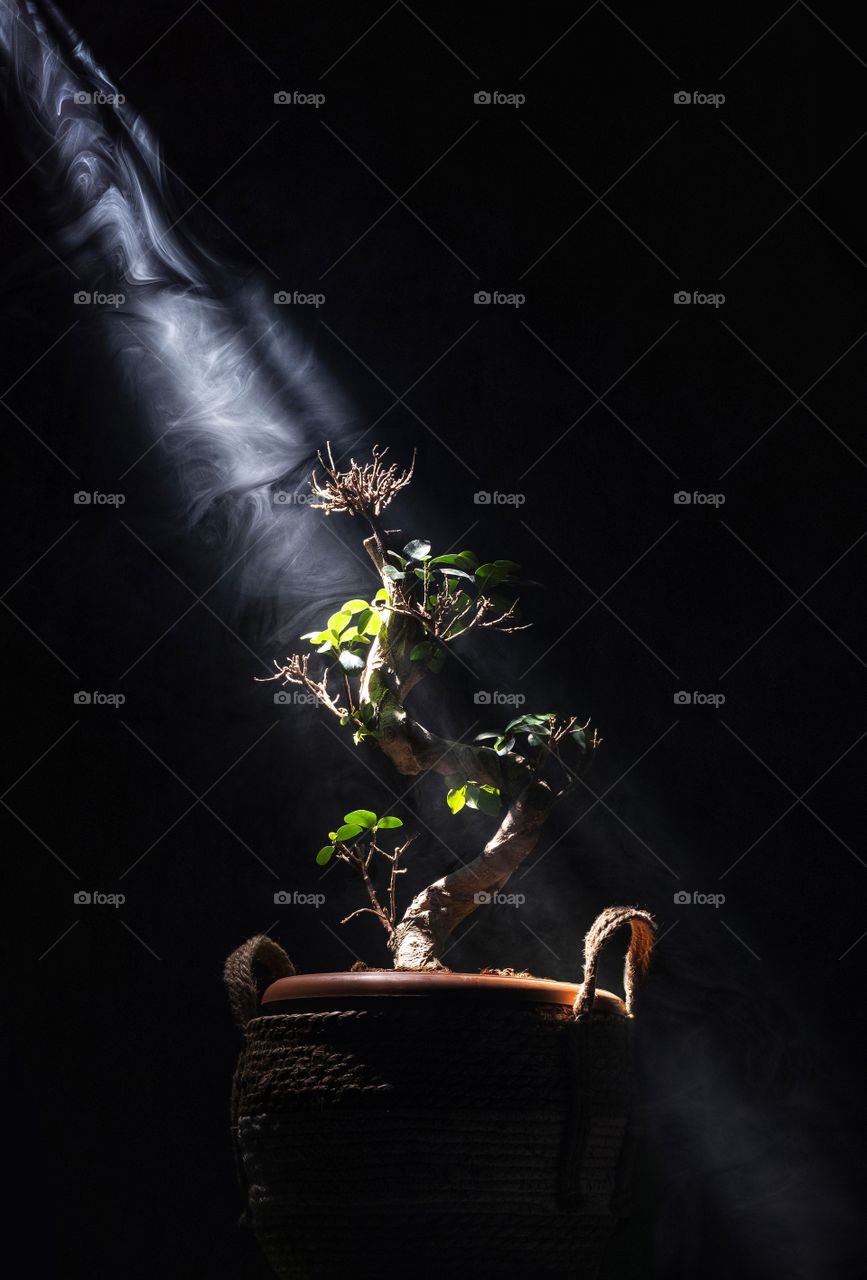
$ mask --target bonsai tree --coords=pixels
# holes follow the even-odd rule
[[[501,889],[533,850],[554,803],[577,784],[590,766],[601,740],[574,715],[522,713],[505,726],[480,734],[472,745],[439,736],[414,716],[410,697],[421,681],[439,676],[451,645],[469,632],[487,630],[512,632],[521,628],[517,595],[519,565],[503,558],[483,562],[470,550],[434,555],[430,543],[420,537],[392,546],[395,531],[383,529],[382,513],[411,482],[416,458],[405,471],[386,461],[386,450],[374,447],[370,461],[338,469],[329,446],[311,480],[312,503],[329,517],[345,515],[367,526],[363,544],[381,583],[372,600],[350,599],[332,613],[321,629],[302,636],[313,651],[288,656],[271,679],[302,686],[352,735],[357,747],[379,749],[401,775],[440,774],[445,784],[445,801],[454,815],[466,806],[491,817],[495,830],[476,857],[423,888],[400,915],[396,903],[396,885],[410,840],[388,851],[380,833],[403,825],[399,818],[354,809],[335,827],[316,857],[321,866],[336,857],[354,867],[363,878],[370,904],[348,917],[370,911],[385,926],[395,969],[440,969],[443,946],[458,924]],[[380,860],[388,864],[387,887],[379,897],[371,870]]]

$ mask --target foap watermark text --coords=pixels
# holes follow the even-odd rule
[[[525,104],[527,96],[521,93],[507,93],[500,91],[488,91],[480,90],[473,93],[473,100],[476,105],[503,105],[518,108]]]
[[[526,295],[522,293],[509,293],[498,291],[481,290],[474,293],[473,301],[475,305],[507,306],[520,307],[526,302]]]
[[[726,698],[723,693],[707,693],[699,691],[691,691],[681,690],[674,693],[673,698],[674,705],[678,706],[689,705],[705,705],[719,708],[725,704]]]
[[[108,706],[118,709],[126,703],[126,695],[122,693],[106,693],[98,691],[91,691],[79,690],[73,696],[74,705],[79,706],[89,705],[102,706]]]
[[[717,909],[726,903],[726,896],[721,893],[707,893],[678,890],[673,895],[673,901],[675,905],[703,905],[712,906]]]
[[[325,102],[325,95],[321,93],[311,93],[298,90],[282,90],[274,93],[273,100],[276,105],[291,105],[312,106],[318,110]]]
[[[273,900],[276,905],[303,906],[311,906],[318,910],[325,902],[325,895],[321,893],[307,893],[298,891],[278,890],[273,894]]]
[[[312,306],[317,309],[325,304],[326,299],[323,292],[307,293],[296,290],[291,291],[281,290],[274,293],[273,300],[276,305]]]
[[[473,500],[476,505],[508,505],[520,507],[526,502],[526,495],[522,493],[502,493],[498,491],[476,491]]]
[[[681,290],[674,293],[673,298],[675,305],[685,305],[710,306],[716,309],[725,304],[726,295],[721,293],[706,293],[696,290],[691,291]]]
[[[81,290],[74,293],[73,298],[74,305],[92,305],[117,309],[125,304],[126,296],[122,293],[106,293],[98,291],[93,292]]]
[[[478,690],[473,695],[474,705],[498,705],[518,707],[522,706],[526,700],[525,695],[498,691]]]
[[[681,490],[673,494],[674,505],[702,505],[720,507],[726,502],[725,494],[694,491],[690,492]]]
[[[76,905],[112,906],[116,909],[124,904],[127,898],[121,893],[107,893],[96,891],[79,890],[74,893],[73,900]]]
[[[678,91],[673,94],[673,100],[675,105],[711,106],[717,109],[726,103],[726,94],[718,93],[707,93],[700,91]]]
[[[126,502],[126,496],[122,493],[106,493],[95,491],[77,491],[72,498],[75,505],[113,506],[118,508]]]

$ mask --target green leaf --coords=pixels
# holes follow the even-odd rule
[[[361,833],[364,828],[361,824],[355,823],[350,823],[345,825],[340,826],[335,834],[335,840],[340,841],[344,841],[352,839]]]
[[[479,741],[493,739],[501,739],[502,735],[495,731],[485,731],[476,735],[474,740]]]
[[[316,651],[319,653],[325,653],[331,651],[334,646],[334,642],[330,639],[327,639],[323,644],[319,645]]]
[[[393,582],[402,581],[405,577],[405,573],[390,564],[385,564],[382,569],[382,572],[386,578]]]
[[[337,635],[348,625],[351,620],[351,614],[345,612],[339,611],[330,616],[327,623],[328,629]]]
[[[341,605],[341,612],[347,613],[353,615],[369,608],[368,602],[360,599],[353,599]]]
[[[477,563],[474,557],[470,559],[463,553],[451,553],[432,558],[429,562],[430,566],[436,567],[441,566],[450,566],[465,570],[473,571]]]
[[[330,860],[334,852],[335,846],[332,844],[328,844],[321,848],[316,855],[316,862],[321,866],[325,866]]]
[[[508,733],[518,729],[525,723],[525,718],[523,715],[513,719],[506,727],[505,731],[503,732]]]
[[[407,559],[395,551],[393,550],[388,550],[385,555],[392,557],[393,559],[401,569],[405,569],[408,563]]]
[[[374,812],[364,809],[359,809],[344,815],[344,822],[348,824],[357,825],[361,828],[368,829],[374,827],[377,822],[377,816]]]
[[[428,664],[428,668],[431,673],[436,674],[441,671],[445,663],[447,655],[445,648],[441,645],[435,651]]]
[[[467,802],[467,783],[459,787],[449,790],[446,798],[448,806],[453,814],[457,814],[464,806]]]
[[[527,745],[532,748],[543,746],[543,739],[532,733],[527,735]]]
[[[511,560],[503,559],[498,559],[493,562],[497,567],[510,571],[516,571],[520,569],[521,565]]]
[[[461,557],[471,563],[475,568],[479,563],[478,557],[470,550],[464,549],[459,553]]]
[[[432,644],[428,639],[415,645],[410,653],[410,657],[411,661],[419,661],[429,656],[432,650]]]
[[[480,788],[477,797],[477,808],[489,816],[496,816],[500,812],[502,804],[499,795],[495,794],[484,788]]]
[[[378,634],[381,628],[382,622],[382,617],[377,611],[372,610],[369,617],[362,627],[359,622],[360,629],[370,636],[374,636]]]
[[[431,548],[430,542],[422,539],[416,539],[409,542],[403,549],[405,554],[409,557],[416,560],[423,560],[429,555]]]
[[[442,574],[448,577],[458,578],[462,578],[470,581],[474,581],[473,574],[466,572],[463,568],[451,567],[438,567],[437,571]]]
[[[469,781],[466,786],[466,800],[467,806],[492,816],[497,815],[501,807],[499,789],[489,784],[480,785]]]
[[[387,817],[380,818],[377,825],[379,829],[392,829],[401,827],[404,825],[402,820],[393,816],[385,816]]]
[[[388,592],[384,587],[379,589],[376,593],[374,597],[374,601],[379,601],[388,602]]]
[[[502,755],[506,754],[512,750],[515,744],[514,736],[506,738],[505,736],[497,739],[494,744],[494,749],[498,755]]]
[[[356,654],[344,649],[339,655],[338,660],[343,670],[349,673],[356,673],[362,671],[365,664],[363,659]]]
[[[587,740],[585,732],[582,728],[578,728],[570,733],[573,739],[583,752],[587,750]]]
[[[371,642],[370,637],[360,633],[357,627],[351,626],[344,631],[340,638],[341,645],[349,645],[355,653],[364,653],[364,646],[368,646]]]

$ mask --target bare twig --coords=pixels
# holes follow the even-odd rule
[[[343,919],[340,924],[347,923],[361,914],[373,914],[386,929],[390,947],[394,943],[398,921],[396,901],[396,886],[397,876],[404,873],[405,869],[399,866],[400,861],[415,839],[412,835],[391,854],[379,847],[374,834],[366,851],[342,842],[337,847],[337,858],[356,868],[361,875],[372,906],[357,909]],[[375,853],[391,864],[387,890],[387,905],[383,906],[370,875],[370,865]]]
[[[334,461],[330,443],[326,447],[326,459],[320,452],[318,456],[326,477],[321,481],[314,470],[311,480],[311,490],[316,500],[309,505],[324,510],[328,515],[342,512],[376,519],[400,491],[411,482],[415,463],[415,451],[410,468],[401,472],[395,464],[385,465],[384,459],[388,450],[375,445],[372,451],[372,461],[360,465],[352,458],[348,469],[340,471]]]
[[[269,677],[256,677],[256,682],[266,682],[280,680],[285,684],[294,684],[303,686],[315,697],[318,702],[338,718],[343,719],[350,715],[353,709],[348,684],[346,690],[350,705],[346,707],[341,706],[332,696],[327,686],[328,676],[328,668],[324,671],[322,679],[317,681],[308,672],[309,655],[291,655],[282,666],[275,660],[276,673]]]

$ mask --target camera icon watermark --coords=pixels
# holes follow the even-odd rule
[[[713,93],[678,91],[673,93],[673,101],[675,105],[688,105],[711,106],[717,109],[726,103],[726,94],[718,93]]]
[[[276,105],[293,105],[312,106],[318,110],[325,102],[325,95],[321,93],[308,93],[297,90],[282,90],[274,93],[273,100]]]
[[[504,893],[500,891],[479,891],[473,895],[473,900],[476,905],[501,905],[519,907],[526,903],[526,895],[519,893]]]
[[[725,495],[721,493],[709,493],[697,491],[690,492],[681,490],[673,493],[673,501],[675,505],[692,505],[720,507],[725,503],[726,499]]]
[[[326,298],[324,293],[305,293],[297,290],[293,291],[281,290],[274,293],[273,300],[276,305],[312,306],[317,309],[325,304]]]
[[[526,702],[526,697],[522,694],[508,693],[499,691],[477,690],[473,696],[474,705],[490,705],[520,707]]]
[[[718,908],[726,903],[726,896],[721,893],[705,893],[680,890],[673,893],[673,901],[675,905],[709,905]]]
[[[491,306],[511,306],[518,308],[526,303],[526,295],[522,293],[508,293],[496,290],[492,291],[480,290],[474,293],[473,297],[474,305]]]
[[[79,890],[74,893],[73,900],[75,905],[89,905],[112,906],[116,909],[123,905],[127,899],[123,893],[105,893],[98,891]]]
[[[297,891],[277,890],[273,896],[274,905],[304,906],[311,906],[318,910],[324,904],[326,899],[324,893],[305,893]]]
[[[702,705],[711,706],[718,709],[726,703],[726,696],[721,693],[707,693],[699,691],[691,691],[681,690],[674,693],[673,702],[675,706],[696,705]]]
[[[673,299],[675,305],[711,306],[717,309],[726,303],[726,295],[721,293],[703,293],[697,290],[690,291],[684,290],[674,292]]]
[[[517,108],[525,104],[527,96],[521,93],[507,93],[496,91],[475,91],[472,99],[476,105],[505,105]]]
[[[474,505],[509,505],[519,508],[526,502],[526,495],[522,493],[502,493],[498,491],[476,491],[473,497]]]
[[[79,706],[93,705],[102,706],[110,706],[117,710],[126,703],[126,695],[121,693],[103,693],[99,691],[91,691],[79,690],[73,694],[74,705]]]

